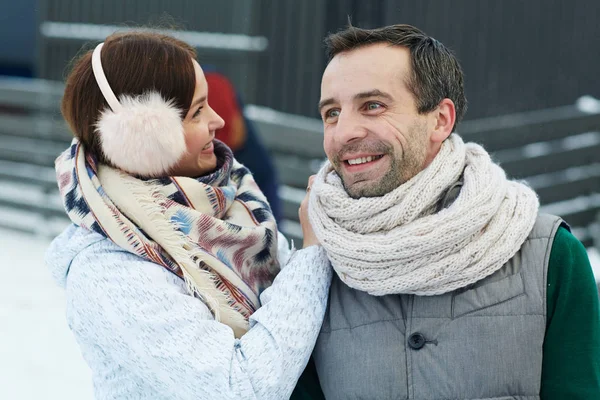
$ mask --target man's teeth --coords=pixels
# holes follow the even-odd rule
[[[210,142],[202,148],[202,150],[206,150],[212,145],[212,141]]]
[[[367,156],[369,157],[365,157],[348,160],[348,163],[351,165],[356,165],[365,163],[370,162],[377,159],[381,157],[382,156]]]

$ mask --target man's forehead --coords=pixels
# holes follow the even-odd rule
[[[334,57],[327,66],[326,71],[330,69],[335,69],[351,67],[383,67],[388,66],[396,68],[400,68],[408,66],[408,62],[410,59],[410,52],[406,47],[393,45],[386,43],[379,43],[359,47],[348,51],[341,52]]]
[[[331,61],[324,72],[321,87],[321,98],[329,97],[348,96],[374,89],[386,91],[397,85],[403,85],[404,78],[408,76],[410,56],[407,48],[385,44],[377,44],[362,47],[336,55]]]

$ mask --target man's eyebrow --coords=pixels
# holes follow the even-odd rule
[[[354,95],[354,99],[362,99],[374,97],[379,97],[384,98],[389,100],[393,100],[393,97],[388,93],[382,91],[378,89],[375,89],[367,91],[358,93]],[[319,102],[318,107],[319,112],[321,112],[322,108],[328,105],[335,103],[337,101],[333,98],[328,98]]]
[[[321,110],[326,106],[334,103],[337,101],[333,98],[326,98],[328,99],[321,100],[318,105],[318,111],[321,112]]]
[[[378,89],[374,89],[369,91],[359,93],[354,96],[355,99],[363,99],[373,97],[380,97],[385,98],[389,100],[393,100],[393,97],[389,94]]]

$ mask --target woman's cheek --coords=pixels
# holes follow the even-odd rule
[[[196,132],[192,131],[190,131],[186,133],[186,144],[188,152],[194,153],[195,152],[199,150],[200,141],[199,136]]]

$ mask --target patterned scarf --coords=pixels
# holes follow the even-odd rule
[[[185,280],[189,293],[198,297],[208,305],[216,319],[232,327],[237,338],[248,330],[248,317],[260,306],[259,296],[272,282],[279,269],[277,258],[277,227],[269,205],[247,169],[236,161],[228,147],[215,140],[215,151],[218,161],[216,171],[200,178],[170,177],[155,179],[138,178],[99,163],[86,151],[78,140],[74,139],[70,147],[56,161],[57,180],[65,208],[72,222],[76,225],[101,234],[122,248],[147,260],[163,266]]]

